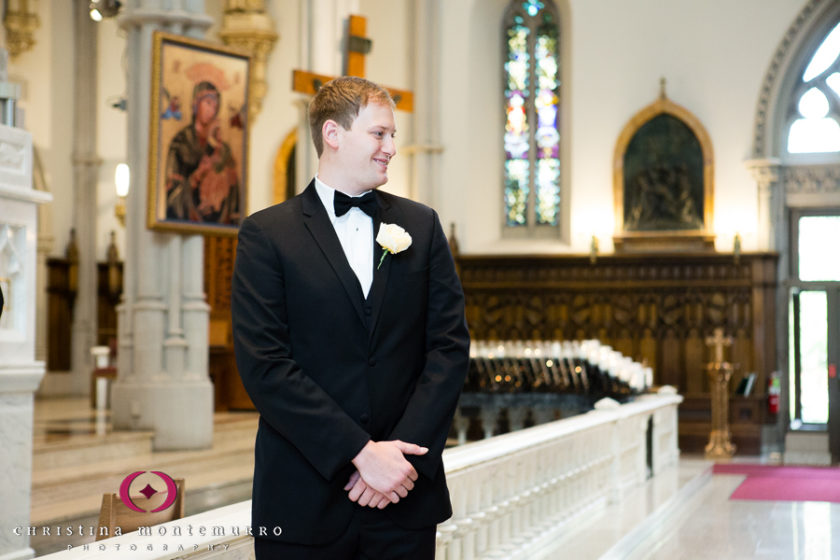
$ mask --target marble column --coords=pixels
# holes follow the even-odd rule
[[[35,360],[35,310],[37,278],[37,204],[50,201],[52,195],[32,189],[32,141],[29,132],[0,125],[0,150],[4,155],[0,160],[0,284],[6,301],[0,320],[0,435],[0,551],[0,560],[15,560],[34,557],[26,531],[29,521],[33,434],[33,395],[44,374],[44,363]]]
[[[441,184],[440,175],[440,162],[443,149],[440,139],[440,78],[441,13],[443,9],[439,0],[417,2],[414,6],[414,19],[415,23],[413,53],[414,59],[413,88],[415,101],[413,116],[414,143],[404,146],[398,146],[398,153],[411,157],[410,196],[414,199],[434,207],[441,204],[437,191]]]
[[[359,11],[358,0],[300,0],[300,51],[299,69],[336,77],[343,74],[344,66],[344,49],[348,16]],[[317,171],[317,155],[312,142],[308,119],[308,107],[309,97],[301,97],[298,105],[300,114],[296,155],[297,175],[298,179],[297,192],[301,191]]]
[[[97,183],[101,159],[96,153],[97,97],[89,93],[96,91],[97,77],[97,28],[89,15],[88,2],[77,0],[74,4],[74,112],[73,135],[73,226],[76,232],[76,242],[79,250],[78,289],[73,312],[71,360],[72,372],[72,394],[88,395],[90,391],[90,382],[93,366],[89,349],[96,345],[97,315],[97,267],[96,263]]]
[[[764,251],[778,250],[779,238],[776,231],[782,224],[784,217],[784,195],[779,186],[780,170],[780,161],[775,159],[753,159],[745,162],[746,167],[750,170],[757,184],[758,192],[758,249]]]
[[[118,377],[112,389],[112,419],[116,429],[155,431],[153,443],[156,450],[196,449],[212,445],[213,413],[213,387],[208,376],[208,338],[209,310],[203,290],[203,240],[201,236],[162,233],[146,229],[150,90],[153,36],[155,29],[200,39],[213,20],[204,13],[204,0],[127,0],[117,20],[127,37],[128,161],[133,178],[127,201],[123,301],[118,308],[119,351],[118,356]]]
[[[760,250],[773,251],[779,254],[777,270],[776,311],[776,367],[789,363],[788,350],[789,293],[787,288],[790,266],[789,234],[790,230],[784,181],[784,168],[779,160],[774,158],[746,160],[745,164],[757,183],[759,222],[758,238]],[[790,394],[789,375],[782,375],[782,390],[781,409],[774,427],[775,437],[780,443],[787,425],[782,419],[788,418],[788,399],[784,396]]]

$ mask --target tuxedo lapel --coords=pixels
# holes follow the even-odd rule
[[[349,299],[362,323],[366,323],[362,306],[362,300],[363,296],[359,282],[348,262],[334,228],[318,195],[313,180],[302,195],[302,209],[304,217],[304,224],[318,245],[343,286]]]
[[[374,222],[374,257],[373,261],[374,271],[373,281],[368,298],[368,302],[371,307],[370,333],[374,332],[382,307],[388,281],[390,274],[393,255],[387,255],[381,265],[377,268],[382,257],[383,248],[375,241],[382,223],[396,223],[400,222],[398,210],[377,192],[377,196],[379,203],[379,211]]]

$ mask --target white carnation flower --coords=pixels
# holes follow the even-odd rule
[[[387,253],[396,254],[405,250],[411,245],[412,239],[406,230],[395,224],[390,224],[382,223],[376,238],[376,242],[383,247],[383,252],[378,265],[377,269],[380,267]]]

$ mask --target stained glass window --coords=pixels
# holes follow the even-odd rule
[[[837,118],[840,113],[840,22],[828,34],[816,50],[807,65],[795,92],[795,106],[791,108],[792,120],[787,139],[788,153],[815,153],[840,152],[840,123]]]
[[[560,95],[559,30],[556,10],[551,0],[514,0],[509,6],[505,15],[504,36],[504,82],[505,130],[503,142],[505,151],[504,180],[505,224],[510,227],[557,226],[559,217],[561,164],[560,158],[559,109]]]

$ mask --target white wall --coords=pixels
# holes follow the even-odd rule
[[[693,0],[569,0],[569,17],[562,32],[570,34],[570,48],[562,60],[571,70],[570,82],[562,85],[566,102],[571,104],[569,143],[572,157],[563,163],[571,167],[571,243],[501,240],[501,236],[502,104],[500,90],[502,48],[497,41],[506,0],[466,0],[447,4],[442,61],[442,87],[446,100],[443,135],[445,147],[442,189],[460,193],[445,198],[444,214],[458,217],[461,250],[465,252],[587,252],[592,233],[601,236],[601,249],[611,250],[613,210],[612,155],[618,135],[630,118],[658,96],[660,76],[667,79],[668,98],[697,115],[711,136],[715,160],[715,230],[719,235],[718,250],[730,250],[734,231],[741,232],[744,250],[756,249],[757,187],[742,163],[750,154],[754,116],[760,85],[775,49],[805,1],[801,0],[712,0],[700,3]],[[469,200],[470,212],[458,211]],[[473,16],[472,22],[463,27],[468,16]]]

